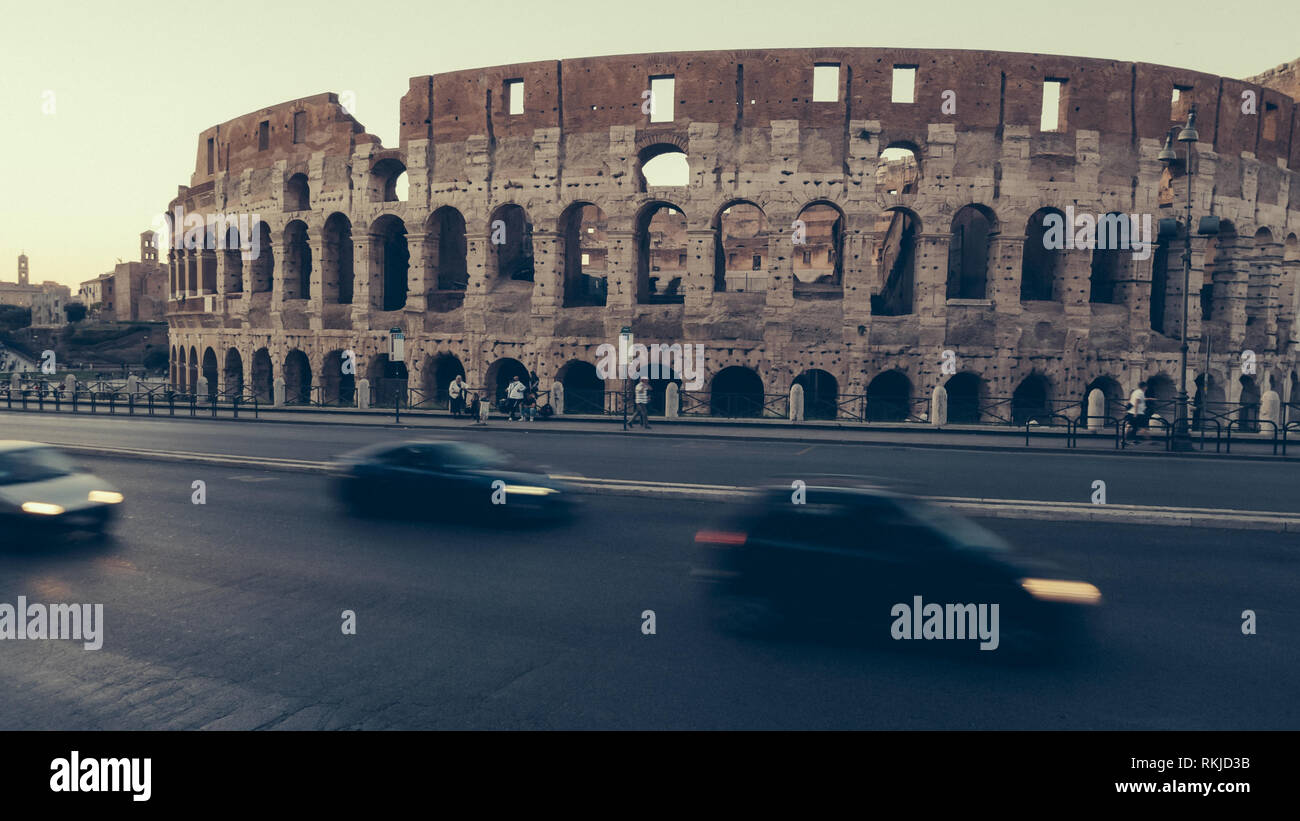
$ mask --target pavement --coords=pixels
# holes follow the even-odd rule
[[[742,640],[719,633],[703,617],[699,591],[688,574],[694,559],[693,532],[725,515],[727,502],[591,495],[582,519],[568,527],[530,531],[349,518],[336,509],[322,475],[303,472],[83,455],[88,467],[123,489],[127,499],[114,541],[38,549],[12,544],[0,547],[0,601],[103,602],[104,648],[92,652],[67,641],[0,641],[0,728],[7,729],[609,729],[794,728],[961,729],[1300,729],[1300,703],[1293,694],[1300,667],[1300,612],[1294,593],[1297,557],[1294,535],[1111,523],[981,520],[1027,553],[1062,563],[1104,591],[1095,648],[1043,669],[934,656],[913,646],[876,649],[832,642]],[[255,441],[231,440],[229,449],[338,450],[325,429],[267,426]],[[159,422],[145,429],[128,420],[79,431],[82,437],[219,437],[230,425]],[[668,460],[734,474],[746,471],[754,455],[678,448]],[[1243,636],[1241,613],[1256,612],[1259,633]],[[206,505],[191,503],[195,479],[206,481]],[[515,443],[553,442],[555,438],[501,433]],[[340,630],[345,609],[356,615],[356,636]],[[656,633],[642,633],[644,611],[656,613]],[[1055,456],[1020,456],[1020,464],[1054,463]],[[1118,484],[1137,490],[1148,485],[1136,476]],[[788,460],[797,450],[761,445]],[[1153,460],[1133,459],[1106,464],[1141,466]],[[970,482],[968,465],[949,472]],[[985,465],[986,482],[1004,471]]]

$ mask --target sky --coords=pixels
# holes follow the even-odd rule
[[[129,0],[100,3],[43,1],[5,5],[0,32],[0,159],[0,281],[16,281],[16,256],[29,254],[32,280],[76,285],[138,255],[138,238],[193,173],[199,131],[259,108],[326,91],[354,93],[356,117],[387,146],[397,146],[400,101],[412,76],[509,63],[643,52],[820,47],[957,48],[1047,53],[1165,64],[1241,78],[1300,57],[1300,3],[1295,0],[1189,0],[1140,4],[1124,0],[1067,3],[951,0],[939,14],[900,0],[699,0],[674,6],[622,3],[612,0],[494,0],[488,4],[393,0],[383,3],[263,1],[255,4],[194,3],[188,6]]]

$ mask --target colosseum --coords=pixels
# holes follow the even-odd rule
[[[199,136],[196,170],[167,210],[202,215],[247,213],[261,216],[255,260],[238,251],[237,227],[201,248],[171,250],[171,378],[177,387],[288,402],[354,403],[366,378],[378,404],[402,390],[416,407],[437,403],[456,372],[490,391],[535,370],[544,390],[562,382],[568,411],[599,410],[601,391],[619,387],[596,374],[597,349],[631,327],[637,341],[705,345],[706,385],[680,408],[744,415],[784,415],[792,384],[803,386],[808,417],[923,420],[935,386],[948,390],[950,421],[1016,421],[1036,412],[1076,412],[1083,397],[1100,388],[1113,412],[1141,378],[1156,401],[1177,391],[1181,339],[1189,339],[1188,383],[1201,401],[1250,412],[1272,391],[1285,406],[1300,401],[1296,364],[1300,205],[1297,63],[1243,81],[1158,65],[1034,54],[884,49],[802,49],[651,54],[528,63],[415,77],[401,100],[400,142],[392,149],[364,130],[332,92],[286,102],[213,126]],[[1106,246],[1050,248],[1042,240],[1052,215],[1146,215],[1158,226],[1147,255]],[[1193,221],[1188,328],[1183,328],[1183,261],[1189,184]],[[1160,156],[1195,105],[1199,141],[1171,142],[1178,159]],[[391,328],[405,334],[404,361],[389,361]],[[662,410],[666,383],[658,380],[654,403]],[[1219,218],[1217,233],[1200,226],[1209,214]]]

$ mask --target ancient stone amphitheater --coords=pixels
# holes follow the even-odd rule
[[[204,248],[171,250],[171,379],[181,388],[275,397],[281,379],[285,402],[353,403],[364,377],[376,403],[403,389],[416,406],[434,404],[457,371],[491,392],[517,373],[538,372],[544,390],[562,381],[570,412],[602,406],[595,350],[630,326],[637,341],[705,345],[706,384],[681,398],[681,412],[784,415],[792,384],[803,385],[809,417],[924,420],[932,389],[946,384],[952,421],[1021,421],[1029,414],[1073,411],[1094,387],[1105,393],[1112,414],[1140,378],[1158,400],[1172,397],[1179,379],[1185,228],[1158,240],[1147,257],[1114,248],[1048,249],[1042,240],[1048,214],[1124,214],[1184,219],[1189,164],[1160,162],[1166,135],[1197,107],[1191,178],[1193,217],[1219,216],[1218,234],[1192,236],[1188,380],[1205,401],[1249,413],[1273,392],[1295,403],[1300,197],[1295,65],[1243,81],[1158,65],[1032,54],[881,49],[810,49],[649,54],[530,63],[415,77],[401,101],[400,144],[384,148],[331,93],[285,102],[217,125],[200,134],[195,172],[168,212],[260,215],[259,256],[245,260],[235,228]],[[390,328],[405,332],[405,362],[389,362]]]

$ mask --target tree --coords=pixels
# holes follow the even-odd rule
[[[31,323],[31,308],[0,304],[0,331],[12,331],[29,327]]]
[[[77,323],[85,319],[87,313],[87,309],[85,305],[79,302],[70,302],[63,306],[69,323]]]

